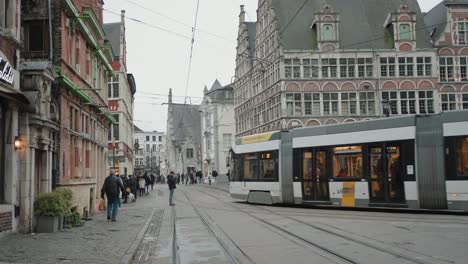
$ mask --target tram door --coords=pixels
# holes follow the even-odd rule
[[[382,145],[380,146],[373,146],[369,148],[369,166],[370,178],[369,182],[370,194],[370,203],[405,203],[403,173],[401,159],[400,146],[396,145]]]
[[[329,184],[327,175],[326,170],[326,152],[319,150],[307,150],[303,152],[303,162],[302,166],[303,170],[303,180],[302,184],[303,194],[303,200],[325,201],[329,201]]]

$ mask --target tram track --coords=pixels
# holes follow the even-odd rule
[[[418,264],[441,263],[453,263],[451,262],[435,258],[413,251],[409,251],[405,249],[408,252],[403,253],[393,249],[385,248],[357,238],[342,234],[331,229],[334,227],[329,228],[325,228],[299,220],[293,217],[289,216],[269,210],[257,205],[248,205],[262,210],[271,215],[275,215],[306,226],[332,236],[378,251],[394,257],[398,259],[409,261],[409,262]],[[258,212],[252,212],[235,205],[231,202],[228,202],[218,196],[196,189],[200,192],[231,206],[232,207],[250,216],[260,222],[278,229],[315,247],[327,252],[348,263],[361,263],[346,256],[343,256],[339,253],[324,247],[299,235],[295,234],[284,228],[267,220],[261,218],[253,214],[258,214]],[[387,247],[390,245],[384,243]]]
[[[188,203],[193,209],[200,219],[205,227],[216,240],[222,249],[228,260],[230,264],[255,264],[255,262],[239,247],[237,245],[223,230],[216,225],[214,220],[206,213],[195,206],[190,198],[184,190],[180,190],[185,197]]]

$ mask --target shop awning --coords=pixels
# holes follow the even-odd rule
[[[17,102],[23,104],[29,104],[29,100],[26,98],[24,94],[19,91],[9,87],[5,86],[0,83],[0,97],[3,97]]]

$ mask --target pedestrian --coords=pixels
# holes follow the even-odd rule
[[[134,197],[134,198],[136,202],[137,196],[138,184],[136,179],[134,175],[130,175],[129,184],[130,190]]]
[[[170,192],[169,199],[169,204],[170,206],[174,206],[175,205],[173,202],[173,198],[176,187],[176,181],[175,174],[172,170],[169,175],[167,177],[167,181],[169,188]]]
[[[152,173],[150,176],[151,191],[152,189],[153,191],[155,182],[156,179],[154,174]]]
[[[181,176],[181,181],[183,185],[185,182],[185,176],[183,173]]]
[[[128,190],[129,184],[128,179],[126,175],[122,175],[121,178],[124,188],[124,190],[122,194],[123,203],[127,203],[128,197],[129,192],[128,192],[127,188]]]
[[[202,184],[202,177],[203,175],[201,171],[197,171],[196,175],[198,183],[198,184]]]
[[[120,178],[116,176],[114,170],[111,170],[108,177],[106,178],[101,190],[101,198],[104,199],[104,194],[107,198],[107,220],[111,220],[115,223],[118,210],[120,200],[119,196],[121,190],[123,193],[124,188]]]
[[[214,179],[213,178],[213,183],[216,184],[218,174],[216,170],[213,170],[212,175]]]
[[[145,191],[145,185],[146,183],[144,178],[143,175],[140,175],[138,180],[139,192],[140,197],[142,197],[144,195]]]
[[[190,184],[194,184],[194,176],[192,172],[190,175],[190,179],[188,180],[190,180]]]
[[[150,182],[151,182],[150,178],[146,172],[144,176],[145,184],[145,194],[148,194],[149,192]]]
[[[211,171],[208,176],[208,180],[210,186],[211,184]]]

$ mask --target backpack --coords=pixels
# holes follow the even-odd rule
[[[119,183],[118,185],[119,178],[118,178],[115,176],[110,176],[108,177],[107,177],[104,183],[104,190],[108,198],[111,197],[115,197],[119,195]]]

